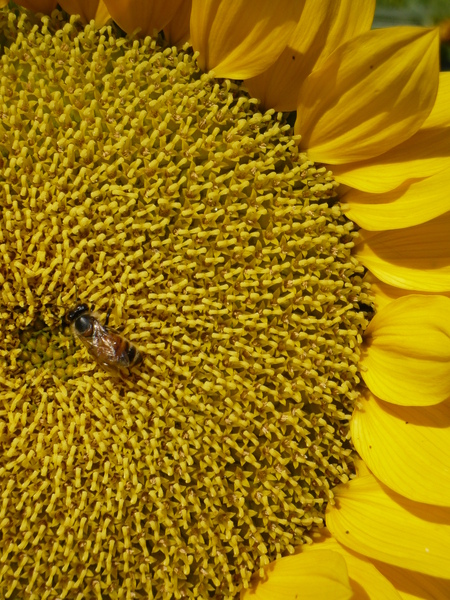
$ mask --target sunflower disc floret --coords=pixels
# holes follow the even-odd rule
[[[357,395],[359,346],[366,319],[358,304],[368,301],[360,267],[351,252],[356,234],[336,202],[335,183],[325,168],[318,168],[299,150],[289,125],[271,110],[263,114],[238,85],[199,72],[190,48],[178,52],[149,37],[142,41],[116,36],[110,26],[100,31],[48,17],[37,27],[10,13],[8,27],[16,36],[2,56],[0,92],[1,270],[0,473],[2,491],[0,589],[9,598],[234,598],[253,572],[308,540],[310,527],[320,525],[333,485],[347,481],[353,469],[348,422]],[[58,347],[71,357],[69,372],[60,373],[54,360],[30,360],[25,347],[31,337],[54,348],[52,333],[77,295],[104,313],[113,300],[113,323],[143,350],[144,364],[125,381],[101,369],[67,331],[58,331]]]

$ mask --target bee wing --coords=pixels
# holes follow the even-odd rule
[[[122,339],[120,335],[112,329],[102,326],[98,321],[94,321],[93,326],[94,330],[92,336],[88,337],[81,336],[79,338],[88,350],[91,355],[100,363],[105,363],[113,367],[117,367],[117,355],[122,343]]]
[[[118,332],[110,327],[103,327],[107,332],[109,342],[111,346],[114,350],[114,366],[121,368],[127,368],[131,366],[130,357],[129,355],[131,343]]]

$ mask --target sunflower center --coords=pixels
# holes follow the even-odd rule
[[[46,18],[39,27],[9,13],[8,43],[2,61],[0,147],[2,195],[1,241],[4,257],[1,335],[8,345],[3,376],[0,469],[5,498],[2,509],[4,589],[41,597],[46,589],[64,597],[121,597],[127,589],[139,598],[233,598],[256,570],[308,540],[311,527],[320,525],[334,485],[347,480],[353,469],[348,422],[357,396],[359,347],[366,319],[358,305],[367,301],[362,269],[351,253],[356,233],[341,212],[332,176],[300,153],[288,123],[272,110],[262,114],[240,86],[199,72],[191,51],[162,47],[157,39],[131,40],[116,35],[110,26],[100,31]],[[76,294],[105,311],[112,297],[117,307],[114,325],[137,344],[145,360],[125,382],[102,370],[78,343],[74,359],[47,354],[67,349],[67,338],[56,349],[45,325],[40,332],[17,332],[37,316],[53,326]]]
[[[18,347],[21,351],[17,357],[19,368],[27,372],[31,371],[42,366],[53,371],[60,379],[65,380],[73,376],[76,363],[76,359],[73,355],[73,346],[70,342],[67,335],[69,331],[64,332],[59,328],[53,331],[40,319],[36,319],[35,324],[20,331],[19,336],[20,343]]]

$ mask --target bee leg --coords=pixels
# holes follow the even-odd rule
[[[128,378],[130,374],[128,369],[126,369],[125,372],[121,372],[119,369],[119,375],[122,381],[128,383],[128,381],[127,376]]]
[[[109,371],[113,376],[118,377],[123,381],[123,382],[128,383],[127,378],[128,375],[129,377],[129,371],[126,369],[122,369],[120,368],[115,370],[109,369]]]
[[[107,327],[109,320],[110,315],[112,311],[112,308],[110,307],[107,312],[104,326]]]
[[[110,363],[104,362],[99,362],[99,365],[111,376],[115,378],[119,377],[123,380],[123,376],[119,369],[113,368]]]

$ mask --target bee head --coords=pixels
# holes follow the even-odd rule
[[[71,324],[82,315],[89,312],[89,306],[84,303],[77,306],[71,311],[66,315],[66,323]]]

